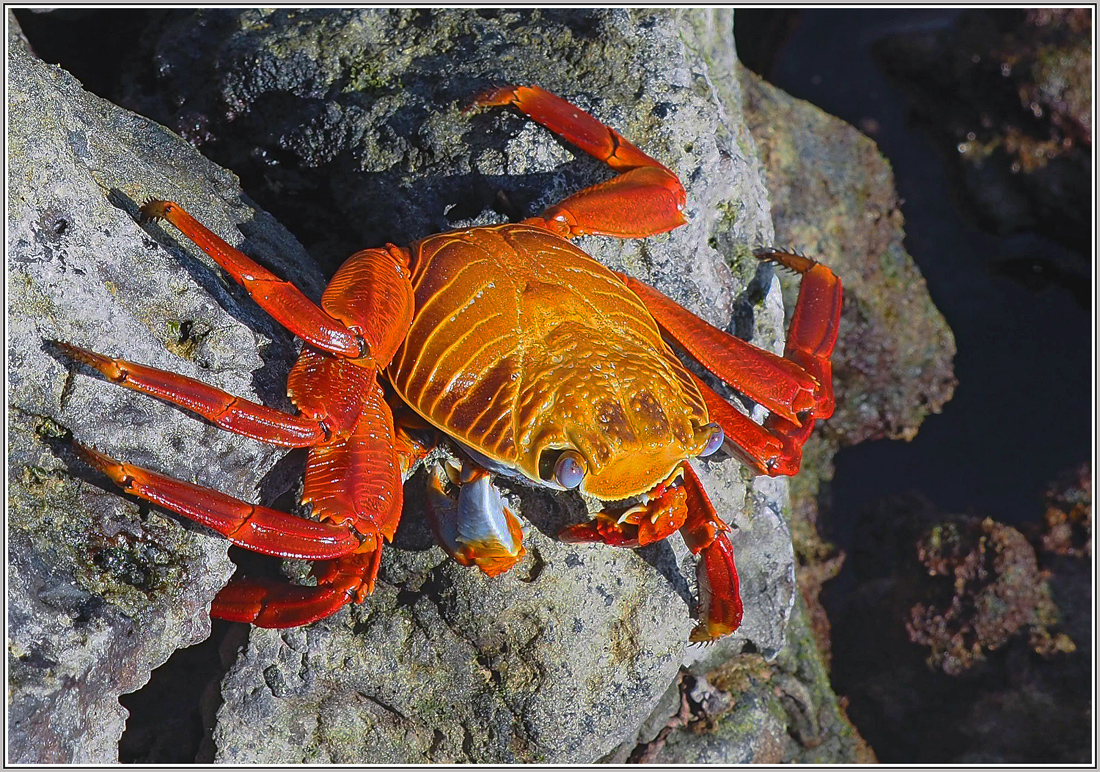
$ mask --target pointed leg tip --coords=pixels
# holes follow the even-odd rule
[[[121,373],[111,358],[63,341],[49,341],[52,345],[66,357],[73,361],[78,362],[102,373],[108,377],[117,380],[121,377]]]
[[[166,218],[171,208],[174,204],[168,201],[150,198],[145,201],[140,208],[139,222],[145,223]]]
[[[715,642],[721,638],[734,632],[740,627],[742,616],[738,615],[735,619],[726,621],[705,620],[699,622],[691,632],[689,639],[691,643],[709,644]]]
[[[70,445],[79,457],[91,466],[101,470],[105,470],[110,467],[119,465],[116,460],[97,450],[94,447],[80,443],[79,441],[73,440]]]
[[[468,114],[486,107],[505,106],[512,104],[515,100],[515,86],[493,86],[478,93],[462,110],[463,114]]]

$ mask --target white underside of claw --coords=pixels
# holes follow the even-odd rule
[[[474,464],[464,464],[461,470],[449,463],[444,467],[438,466],[431,472],[428,509],[438,539],[445,550],[463,564],[476,564],[491,576],[504,570],[525,553],[522,544],[523,530],[520,519],[509,510],[499,492],[492,483],[490,474]],[[459,486],[457,501],[444,488],[444,471],[451,484]]]

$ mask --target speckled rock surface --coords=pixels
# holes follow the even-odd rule
[[[67,445],[69,436],[125,459],[211,484],[236,495],[251,497],[282,453],[185,418],[176,410],[142,398],[77,369],[47,343],[60,340],[201,377],[231,391],[278,402],[293,343],[239,293],[225,288],[213,271],[156,226],[143,231],[132,218],[138,202],[152,193],[185,201],[215,229],[237,242],[236,224],[244,224],[275,267],[317,291],[318,274],[303,267],[301,250],[273,222],[242,203],[234,179],[158,126],[85,93],[70,75],[31,56],[14,25],[9,29],[8,288],[8,733],[10,760],[26,763],[107,763],[115,761],[126,716],[117,695],[139,688],[176,648],[201,640],[209,634],[208,603],[232,571],[226,543],[116,494],[108,480],[78,461]],[[265,483],[278,491],[276,474]]]
[[[685,675],[671,691],[678,700],[672,700],[663,715],[672,717],[651,740],[632,749],[630,761],[660,764],[795,764],[875,763],[875,757],[849,722],[830,687],[827,670],[814,641],[805,607],[799,600],[789,622],[787,644],[772,662],[756,653],[744,653],[727,659],[709,671]]]
[[[195,105],[177,89],[214,87],[199,121],[215,146],[244,148],[304,218],[316,221],[303,235],[327,268],[356,248],[504,218],[491,207],[527,214],[609,174],[519,116],[502,111],[463,115],[461,109],[477,90],[498,82],[537,82],[590,110],[678,172],[687,187],[690,226],[641,242],[588,238],[578,243],[606,264],[633,272],[707,319],[777,351],[782,345],[782,308],[772,271],[748,256],[752,246],[773,242],[755,156],[724,79],[733,59],[714,69],[698,53],[701,35],[729,17],[645,11],[206,11],[168,16],[162,38],[152,35],[167,103]],[[509,487],[532,527],[527,558],[496,582],[446,561],[415,512],[408,510],[373,599],[302,631],[254,631],[224,681],[215,734],[217,760],[236,763],[595,760],[630,738],[671,684],[686,653],[694,579],[689,556],[677,538],[640,552],[562,544],[552,537],[562,524],[582,518],[589,501]],[[129,217],[144,196],[177,197],[228,239],[239,241],[233,226],[255,218],[225,175],[146,122],[118,113],[160,152],[160,168],[140,169],[132,159],[148,148],[119,151],[89,194],[70,205],[83,214],[111,188],[125,192],[105,213],[115,224],[100,241],[64,251],[68,259],[118,260],[120,275],[109,274],[125,312],[111,315],[102,296],[57,316],[55,332],[26,323],[22,337],[52,336],[202,377],[230,391],[285,406],[281,382],[291,357],[290,340],[165,228],[139,229]],[[9,410],[46,415],[103,450],[250,498],[272,503],[298,471],[292,462],[268,472],[280,453],[231,436],[81,372],[68,379],[68,364],[43,353],[19,366],[48,373],[59,385]],[[705,652],[717,662],[749,644],[769,657],[781,650],[793,596],[791,541],[783,519],[786,481],[753,480],[735,460],[719,459],[697,467],[721,515],[732,524],[747,614],[741,631]],[[74,499],[100,499],[135,522],[192,540],[216,557],[180,573],[187,579],[172,592],[196,594],[142,609],[148,592],[127,605],[95,585],[86,591],[103,614],[118,614],[124,623],[172,614],[197,626],[197,634],[160,637],[138,671],[206,632],[204,607],[228,573],[224,542],[118,497],[98,476],[75,482]],[[268,234],[266,228],[247,229],[251,252],[316,293],[307,258]],[[110,744],[121,728],[121,708],[91,754],[78,734],[51,736],[62,758],[110,760]],[[179,71],[170,51],[184,51],[219,74],[213,81]],[[67,554],[48,553],[61,578],[89,550],[83,542]],[[21,229],[50,207],[38,203],[8,217]],[[90,515],[71,531],[100,539],[101,519]],[[67,476],[75,465],[62,448],[45,454]],[[60,74],[70,99],[101,105]],[[144,262],[159,279],[130,292]],[[139,677],[101,691],[100,702],[141,683]],[[178,311],[159,299],[165,294],[202,306]],[[201,170],[195,190],[186,188],[188,158]],[[295,256],[299,272],[272,256],[282,249]],[[421,480],[414,475],[406,487],[414,507]],[[136,647],[151,647],[136,624]],[[115,675],[117,658],[97,664]],[[26,71],[49,71],[26,57]],[[134,426],[119,433],[114,415]]]

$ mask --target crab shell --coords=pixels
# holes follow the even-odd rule
[[[415,311],[407,337],[388,367],[389,380],[406,403],[496,471],[519,474],[540,485],[558,488],[551,473],[557,452],[571,448],[581,454],[587,468],[579,490],[600,500],[619,500],[649,492],[670,478],[684,459],[700,455],[715,431],[699,389],[662,337],[656,322],[636,295],[616,275],[569,242],[543,229],[517,224],[457,231],[427,238],[411,246]]]

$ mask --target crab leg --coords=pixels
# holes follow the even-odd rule
[[[313,303],[293,284],[278,277],[220,238],[174,202],[152,200],[142,206],[141,212],[144,219],[164,219],[173,224],[232,276],[269,315],[298,337],[322,350],[384,369],[405,335],[412,317],[412,291],[409,279],[407,252],[395,247],[367,250],[352,256],[337,272],[326,290],[320,307]]]
[[[691,640],[696,642],[713,640],[736,630],[740,624],[743,612],[732,544],[725,533],[730,529],[718,516],[692,467],[686,462],[681,464],[682,480],[679,484],[666,483],[651,495],[649,501],[620,514],[606,510],[590,521],[567,527],[558,537],[567,542],[597,542],[632,548],[663,539],[678,529],[692,553],[700,556],[697,569],[700,621],[691,634]]]
[[[505,86],[485,93],[475,99],[474,106],[495,106],[512,105],[532,119],[621,174],[607,182],[589,187],[548,208],[541,216],[527,221],[547,228],[566,238],[590,233],[628,238],[644,237],[671,230],[687,222],[682,212],[686,204],[685,190],[673,172],[643,152],[616,131],[565,100],[537,86]]]
[[[351,357],[358,357],[362,350],[361,340],[340,321],[331,317],[311,301],[294,285],[276,276],[227,243],[174,202],[150,200],[141,207],[142,220],[164,219],[173,224],[225,270],[277,321],[297,336],[321,349]]]
[[[683,525],[687,516],[687,496],[683,486],[666,483],[651,494],[646,502],[628,508],[603,510],[591,520],[570,526],[559,533],[559,540],[572,543],[589,542],[600,542],[611,545],[632,548],[643,546],[665,539]]]
[[[720,519],[697,476],[689,464],[684,463],[685,477],[683,486],[687,496],[687,519],[680,532],[692,553],[698,555],[697,576],[700,621],[691,634],[691,642],[702,642],[714,640],[734,631],[740,626],[743,614],[743,605],[740,597],[739,580],[735,564],[733,547],[727,535],[730,527]]]
[[[211,606],[211,616],[231,621],[244,622],[267,628],[284,628],[300,626],[328,617],[350,602],[361,602],[372,592],[380,563],[381,549],[356,552],[335,560],[316,563],[312,570],[318,581],[317,586],[303,586],[266,578],[236,578],[217,594]]]
[[[360,540],[345,526],[302,519],[285,513],[244,502],[214,490],[165,476],[145,468],[120,462],[94,449],[74,442],[73,446],[85,460],[108,475],[124,490],[217,531],[234,543],[253,551],[280,557],[321,560],[332,559],[360,548]]]
[[[403,491],[400,463],[395,452],[393,420],[382,390],[374,375],[341,360],[331,359],[333,363],[368,374],[369,380],[363,381],[356,420],[345,437],[311,449],[307,460],[302,501],[311,504],[315,515],[323,519],[353,527],[362,536],[364,548],[381,548],[381,540],[391,541],[402,513]],[[324,396],[325,392],[314,390],[312,394]]]
[[[106,356],[59,341],[52,342],[68,356],[93,368],[117,384],[164,400],[194,412],[226,430],[261,441],[286,447],[305,447],[326,441],[327,433],[323,422],[315,418],[291,415],[232,395],[189,377]]]
[[[752,428],[732,409],[714,408],[723,399],[699,382],[703,395],[725,433],[754,467],[771,475],[791,475],[799,470],[801,447],[817,419],[827,418],[835,410],[830,359],[837,337],[842,300],[842,282],[828,268],[812,259],[790,253],[769,251],[757,254],[758,258],[772,260],[802,275],[802,282],[783,357],[764,351],[704,322],[657,291],[623,274],[618,274],[643,301],[661,327],[675,342],[723,381],[765,407],[772,413],[762,427],[779,445]]]
[[[843,292],[840,279],[824,265],[804,256],[775,250],[757,253],[757,258],[774,261],[800,274],[801,285],[787,337],[784,357],[796,363],[817,380],[820,390],[813,414],[813,418],[824,419],[832,415],[835,405],[832,382],[831,356],[838,337]]]

